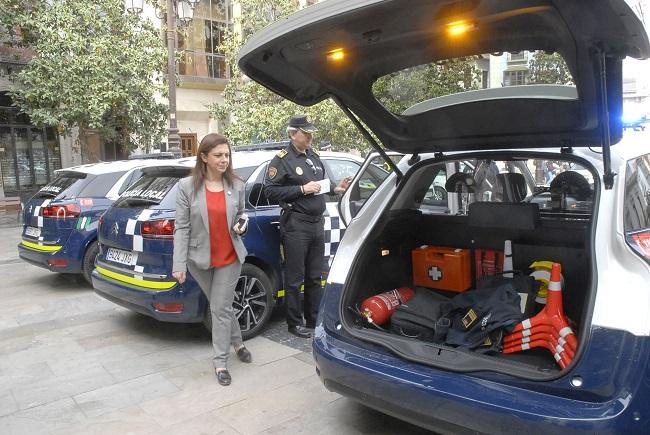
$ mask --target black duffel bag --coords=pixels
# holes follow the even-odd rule
[[[448,298],[428,289],[417,287],[413,298],[397,307],[390,320],[390,331],[399,335],[424,341],[440,343],[443,342],[450,324],[450,320],[443,316],[443,308],[447,306],[449,302]]]

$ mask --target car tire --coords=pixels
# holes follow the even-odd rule
[[[274,306],[274,291],[271,280],[263,270],[251,264],[244,264],[237,284],[233,306],[235,310],[235,314],[239,321],[243,339],[246,340],[255,336],[261,332],[268,322],[271,316]]]
[[[273,288],[270,279],[265,272],[256,266],[249,264],[244,264],[236,286],[233,304],[234,314],[238,318],[243,340],[249,339],[259,334],[268,322],[271,316],[274,306],[274,301]],[[204,327],[210,332],[212,331],[212,325],[209,302],[206,300],[206,305],[203,322]]]
[[[84,255],[82,266],[82,273],[85,280],[92,286],[92,281],[91,274],[95,267],[95,260],[99,252],[99,247],[97,241],[92,241],[89,245]]]

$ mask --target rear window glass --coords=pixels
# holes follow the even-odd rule
[[[148,176],[146,175],[137,181],[125,191],[121,195],[113,206],[124,208],[131,207],[161,209],[175,209],[176,193],[176,185],[182,177],[173,175],[167,176]]]
[[[96,198],[105,197],[108,192],[126,171],[120,171],[111,173],[95,175],[90,174],[85,178],[79,182],[75,183],[56,198],[63,199],[78,197],[94,197]]]
[[[415,66],[386,75],[375,81],[372,87],[372,91],[376,99],[389,110],[395,113],[409,115],[422,112],[430,109],[458,103],[460,99],[452,97],[469,91],[479,91],[484,89],[534,85],[567,85],[567,89],[558,98],[577,98],[573,78],[563,58],[557,53],[548,53],[544,51],[522,51],[484,54],[460,58],[438,60],[434,63]],[[491,98],[498,98],[492,93]],[[539,95],[544,98],[549,96]]]
[[[628,161],[626,171],[624,211],[624,225],[626,233],[650,228],[650,154]]]
[[[392,170],[391,166],[380,156],[373,156],[364,170],[359,176],[354,183],[349,186],[350,192],[349,198],[351,211],[354,216],[362,209],[368,199],[374,194],[377,189],[390,174]]]
[[[245,182],[246,182],[258,166],[248,166],[250,167],[245,167],[235,168],[234,170],[235,174]]]
[[[36,198],[52,198],[57,196],[69,189],[77,182],[81,187],[85,182],[86,174],[80,173],[74,176],[66,175],[59,176],[49,183],[41,188],[34,196]]]
[[[489,159],[471,159],[450,161],[424,167],[417,172],[410,180],[411,189],[406,190],[406,198],[415,198],[414,207],[428,214],[467,215],[470,205],[475,202],[502,202],[509,203],[528,202],[537,204],[542,216],[576,219],[589,218],[592,211],[594,191],[592,173],[585,167],[575,162],[551,159],[531,159],[519,158],[515,160]]]
[[[336,159],[324,159],[323,161],[328,168],[333,178],[331,181],[335,184],[337,184],[344,178],[348,176],[354,176],[358,171],[361,165],[358,163],[350,160]]]
[[[267,172],[267,167],[268,163],[264,163],[262,171],[261,169],[253,183],[248,183],[246,187],[248,200],[253,207],[277,206],[278,202],[270,200],[266,195],[263,188],[265,176]]]

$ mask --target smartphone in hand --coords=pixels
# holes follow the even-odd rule
[[[248,215],[245,213],[238,219],[237,224],[239,225],[239,229],[241,232],[245,232],[247,228],[248,222]]]

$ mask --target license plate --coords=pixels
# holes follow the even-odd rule
[[[112,248],[108,248],[106,255],[106,260],[107,260],[127,265],[131,265],[136,263],[137,258],[137,254],[130,251],[126,251],[118,249]]]
[[[37,227],[34,227],[28,226],[25,231],[25,235],[28,236],[36,238],[40,237],[41,233],[41,229]]]

